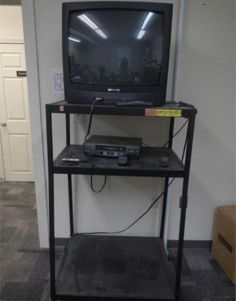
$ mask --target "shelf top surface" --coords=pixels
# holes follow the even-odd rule
[[[70,239],[65,252],[59,271],[57,286],[57,292],[59,295],[102,298],[110,298],[109,300],[113,300],[112,298],[122,298],[136,300],[174,300],[174,269],[168,261],[161,239],[152,237],[136,237],[114,236],[81,235],[77,234]]]
[[[190,117],[196,115],[197,111],[195,107],[189,104],[172,102],[167,102],[165,105],[157,107],[147,107],[125,106],[109,105],[101,104],[97,104],[94,109],[94,114],[103,115],[118,115],[135,116],[158,117]],[[66,101],[58,101],[53,103],[47,104],[46,106],[49,111],[53,113],[60,113],[83,114],[89,114],[91,109],[91,105],[83,104],[70,103]]]
[[[62,151],[54,161],[54,173],[88,174],[105,175],[134,176],[161,177],[184,177],[185,172],[183,164],[174,152],[167,148],[143,147],[142,149],[140,158],[136,159],[130,159],[126,166],[122,166],[118,165],[118,158],[89,157],[84,156],[82,145],[69,145],[62,150]],[[169,158],[169,167],[160,167],[160,159],[164,156]],[[61,159],[69,157],[67,156],[72,156],[79,159],[79,162],[65,162]]]

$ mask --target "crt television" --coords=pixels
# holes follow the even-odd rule
[[[131,2],[88,2],[63,3],[63,60],[65,99],[69,102],[84,104],[92,104],[94,100],[100,98],[109,103],[119,104],[137,102],[154,105],[161,105],[165,104],[168,69],[172,18],[172,4],[163,3]]]

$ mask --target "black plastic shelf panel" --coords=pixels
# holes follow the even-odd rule
[[[167,259],[161,239],[152,237],[135,237],[79,235],[73,236],[69,241],[65,251],[57,281],[57,296],[67,296],[71,299],[81,297],[82,300],[118,300],[174,300],[174,274],[171,266]]]
[[[187,118],[196,114],[197,110],[193,106],[188,104],[184,105],[180,105],[176,103],[167,103],[160,107],[140,107],[108,105],[102,104],[96,104],[93,114],[106,115],[115,115],[138,116],[147,116],[145,109],[159,109],[163,110],[164,109],[181,110],[181,117],[185,117]],[[60,101],[46,105],[52,113],[61,113],[84,114],[89,114],[91,110],[91,105],[82,104],[76,103],[69,103],[66,101]]]
[[[54,162],[53,173],[59,173],[84,174],[107,175],[132,176],[161,177],[184,177],[184,167],[182,163],[175,153],[170,149],[164,148],[146,147],[142,148],[140,159],[130,159],[127,166],[119,166],[117,162],[117,158],[88,157],[83,156],[83,147],[80,145],[69,145],[61,152]],[[68,157],[68,153],[73,156],[80,158],[82,160],[77,163],[70,163],[61,161],[63,158]],[[163,156],[169,156],[169,167],[160,167],[160,158]]]

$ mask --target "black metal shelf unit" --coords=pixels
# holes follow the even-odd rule
[[[188,198],[188,187],[195,119],[197,111],[193,106],[186,104],[168,103],[164,106],[152,108],[136,107],[125,107],[106,105],[97,105],[94,110],[94,114],[107,115],[145,116],[149,118],[169,118],[169,141],[166,148],[144,147],[139,160],[130,160],[128,166],[119,166],[116,159],[108,158],[84,157],[82,145],[70,145],[70,114],[90,114],[90,106],[69,103],[61,101],[46,105],[48,168],[49,198],[49,224],[51,300],[88,300],[92,301],[99,300],[122,301],[135,300],[180,300],[181,276],[185,221]],[[160,234],[160,237],[132,237],[76,234],[74,230],[73,215],[72,181],[72,174],[108,175],[155,177],[165,178]],[[57,276],[55,270],[55,231],[54,202],[54,174],[67,174],[68,182],[68,192],[70,227],[71,237],[65,249],[64,255]],[[173,177],[183,178],[180,214],[179,236],[176,266],[175,273],[168,261],[163,245],[163,241],[169,181]],[[186,152],[184,162],[179,159],[172,149],[172,143],[175,118],[188,118],[188,123],[186,135]],[[52,118],[53,113],[65,114],[66,136],[66,146],[54,160],[53,154],[53,141]],[[66,163],[61,160],[68,152],[72,153],[82,160],[77,163]],[[169,167],[161,167],[159,161],[162,156],[169,156]]]

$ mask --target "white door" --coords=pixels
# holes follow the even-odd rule
[[[24,44],[0,44],[0,130],[2,142],[3,161],[6,181],[33,181],[32,162],[32,157],[30,129],[27,88],[27,78],[20,76],[19,71],[25,71],[26,69],[25,61]]]

